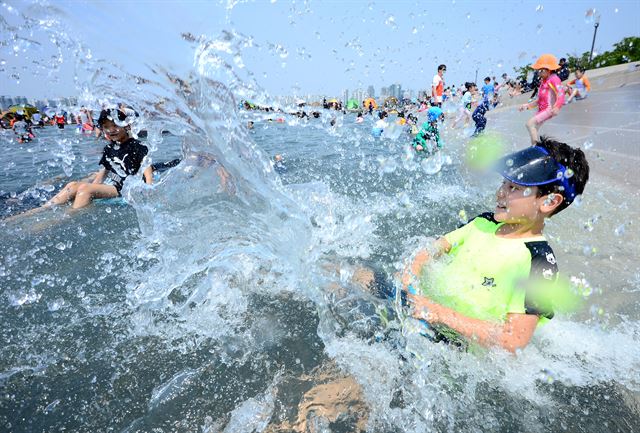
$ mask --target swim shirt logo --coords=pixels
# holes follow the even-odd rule
[[[555,265],[556,263],[556,259],[553,253],[547,253],[546,255],[546,259],[551,265]]]
[[[494,278],[492,278],[484,277],[484,281],[482,284],[483,286],[490,287],[496,287],[496,285],[494,282]]]

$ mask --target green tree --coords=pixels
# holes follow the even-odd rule
[[[627,37],[613,45],[613,50],[604,52],[597,55],[589,62],[589,52],[585,52],[578,56],[568,55],[567,60],[570,69],[574,69],[579,66],[589,69],[599,68],[609,66],[631,62],[640,60],[640,37]]]

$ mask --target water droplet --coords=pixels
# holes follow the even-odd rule
[[[467,19],[470,19],[471,18],[471,14],[469,13],[467,13],[466,16]]]
[[[471,40],[470,39],[466,39],[468,40],[466,41],[464,46],[465,48],[469,48],[471,44]]]
[[[584,150],[588,150],[592,148],[594,144],[593,141],[589,140],[588,140],[584,142],[583,145]]]
[[[535,8],[536,12],[543,12],[544,8],[544,6],[542,5],[537,5],[536,10]]]
[[[619,11],[618,7],[617,9],[616,7],[614,10],[614,13],[618,13]]]
[[[567,168],[564,174],[564,177],[568,179],[569,178],[571,178],[574,174],[573,170],[572,170],[569,168]]]
[[[412,32],[412,34],[416,34],[418,33],[418,29],[415,27],[413,27]]]
[[[509,158],[510,159],[507,159],[506,163],[507,167],[512,167],[514,163],[513,159]]]
[[[385,25],[395,28],[396,27],[395,18],[393,15],[389,15],[385,21]]]
[[[551,384],[555,381],[555,377],[553,372],[552,371],[547,369],[543,369],[540,373],[540,376],[543,382],[546,382],[547,384]]]
[[[58,250],[63,251],[66,249],[66,245],[62,242],[60,242],[55,245],[55,246]]]
[[[536,27],[536,31],[539,35],[541,33],[543,29],[543,25],[542,24],[538,24]]]
[[[500,59],[497,63],[496,67],[500,69],[503,68],[503,61],[501,60]]]
[[[109,215],[112,211],[110,207],[108,207],[105,209],[105,210]]]
[[[627,224],[622,224],[614,230],[614,232],[616,236],[620,236],[625,233],[625,225]]]
[[[584,19],[586,24],[592,24],[594,21],[596,14],[596,10],[595,8],[591,8],[586,10]]]
[[[577,195],[574,199],[573,203],[572,204],[577,207],[580,207],[582,204],[583,200],[582,195]]]
[[[532,192],[531,188],[527,187],[523,192],[523,196],[525,196],[526,197],[531,195],[532,193]]]

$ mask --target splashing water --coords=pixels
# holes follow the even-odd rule
[[[242,99],[267,104],[271,98],[261,90],[244,62],[248,52],[261,48],[260,42],[230,28],[214,37],[183,32],[175,42],[192,56],[191,68],[168,68],[162,54],[122,52],[114,59],[70,36],[61,10],[23,7],[3,26],[3,51],[23,47],[28,33],[31,46],[42,46],[42,60],[54,52],[53,64],[33,67],[33,73],[47,74],[73,60],[80,103],[98,110],[102,100],[125,101],[141,113],[133,131],[145,131],[153,162],[181,155],[183,161],[149,188],[138,180],[128,181],[123,192],[128,207],[116,202],[101,203],[70,218],[61,210],[6,229],[0,236],[3,245],[1,318],[3,349],[0,372],[3,391],[0,421],[14,431],[56,430],[183,431],[268,431],[278,425],[293,425],[304,395],[319,379],[318,371],[330,364],[359,383],[368,411],[368,431],[476,431],[481,422],[484,430],[545,430],[550,424],[597,432],[603,419],[631,423],[638,419],[633,409],[640,387],[635,373],[640,357],[637,313],[626,320],[605,317],[611,310],[597,306],[593,317],[560,317],[541,329],[530,346],[515,358],[495,350],[480,354],[460,352],[439,344],[429,344],[403,315],[382,327],[377,313],[383,304],[349,283],[357,263],[368,263],[391,274],[401,268],[405,254],[458,224],[461,215],[475,215],[493,202],[494,185],[471,185],[461,161],[465,143],[451,134],[444,149],[431,158],[417,160],[407,149],[406,136],[372,139],[369,125],[356,125],[351,116],[334,113],[333,126],[325,110],[321,121],[290,119],[281,124],[268,121],[268,114],[238,111]],[[16,192],[15,197],[3,197],[5,208],[41,204],[63,180],[46,183],[43,178],[81,176],[93,170],[100,151],[76,134],[44,130],[33,157],[18,156],[2,174],[2,189]],[[268,155],[284,152],[288,171],[277,176]],[[584,281],[580,286],[599,306],[611,299]],[[280,59],[288,58],[284,46],[266,42],[261,45]],[[567,250],[578,250],[583,240],[556,239]],[[612,229],[590,219],[589,234]],[[361,51],[360,41],[354,38],[346,48]],[[252,133],[244,127],[250,119],[258,125]],[[53,228],[30,227],[56,220]],[[384,24],[396,28],[395,18],[389,15]],[[637,281],[619,283],[637,289]],[[583,213],[594,215],[587,202]]]

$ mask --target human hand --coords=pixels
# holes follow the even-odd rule
[[[416,147],[416,151],[422,151],[424,149],[422,145],[417,145]]]

